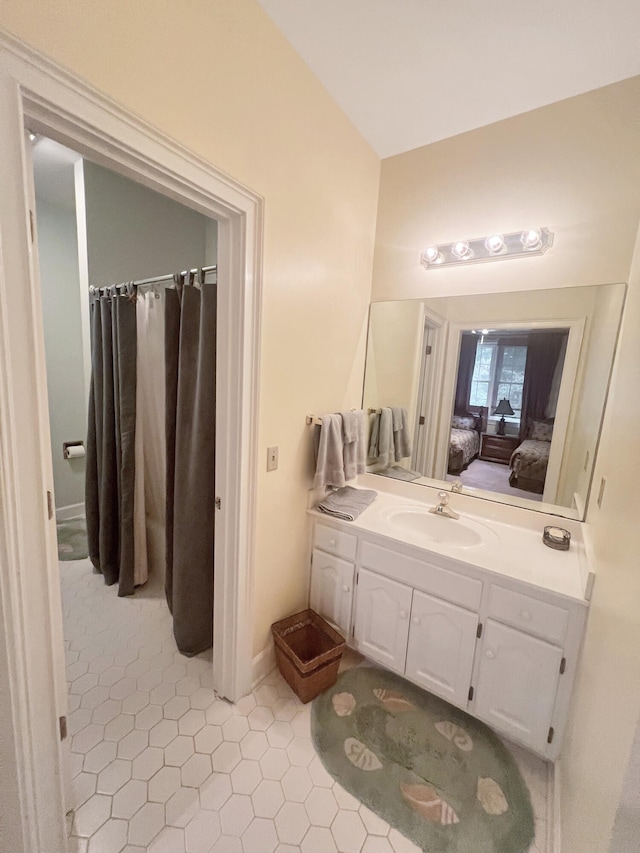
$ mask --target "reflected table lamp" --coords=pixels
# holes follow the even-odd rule
[[[497,427],[497,435],[504,436],[505,434],[505,420],[504,415],[513,415],[514,411],[511,406],[510,401],[506,398],[502,398],[494,411],[494,414],[498,414],[502,416]]]

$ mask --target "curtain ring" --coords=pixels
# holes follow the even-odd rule
[[[199,285],[201,288],[205,285],[205,281],[206,275],[203,268],[199,268],[198,271],[198,281]]]

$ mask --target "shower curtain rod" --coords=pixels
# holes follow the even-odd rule
[[[169,275],[158,276],[136,281],[98,287],[90,286],[89,290],[92,294],[107,290],[113,287],[130,287],[128,286],[138,287],[151,284],[166,282],[173,282],[174,278],[174,274],[167,274]],[[189,274],[196,275],[200,272],[205,275],[211,272],[217,272],[217,264],[189,270],[182,271],[180,275],[184,276]]]

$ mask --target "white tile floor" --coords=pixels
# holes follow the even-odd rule
[[[315,753],[310,739],[310,706],[302,705],[275,669],[252,695],[233,705],[217,698],[211,688],[211,653],[188,659],[177,652],[171,631],[171,621],[160,589],[140,589],[133,598],[120,598],[91,569],[88,561],[61,562],[62,589],[69,689],[69,716],[75,808],[71,826],[73,853],[270,853],[414,853],[419,849],[351,796],[327,774]],[[513,749],[531,793],[536,815],[536,839],[530,853],[546,853],[546,764],[521,750]]]

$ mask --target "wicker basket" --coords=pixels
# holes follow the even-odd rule
[[[308,609],[271,625],[275,645],[276,659],[280,672],[302,702],[307,703],[335,683],[342,654],[345,644],[344,638],[312,610]]]

